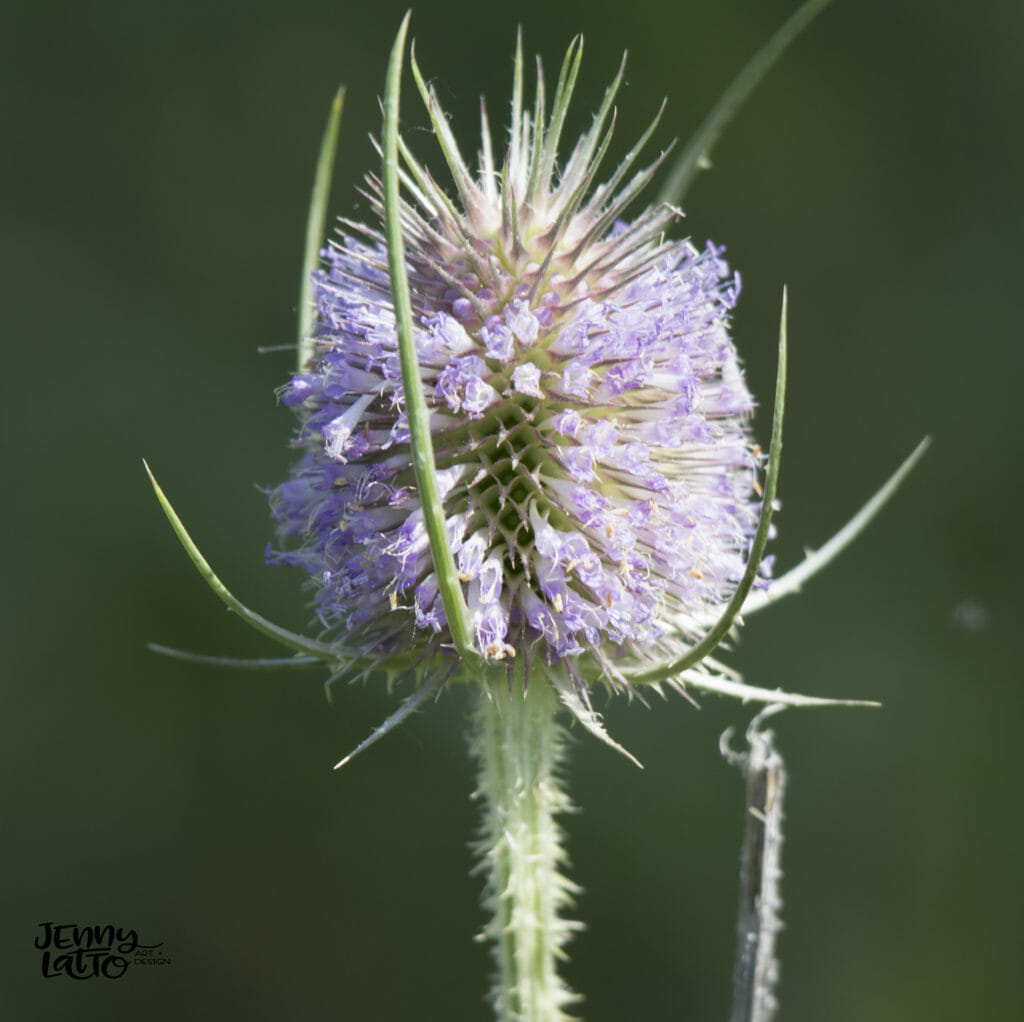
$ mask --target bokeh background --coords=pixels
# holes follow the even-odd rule
[[[322,123],[337,83],[349,85],[332,212],[366,216],[355,184],[370,165],[387,50],[404,8],[402,2],[7,2],[0,7],[0,285],[3,295],[3,640],[0,1014],[6,1019],[483,1019],[488,958],[472,938],[482,921],[467,845],[474,828],[464,692],[455,691],[338,775],[329,768],[391,711],[394,695],[356,686],[326,705],[318,673],[248,675],[171,661],[147,652],[147,640],[228,655],[273,655],[274,649],[225,613],[189,565],[156,506],[140,465],[145,455],[203,549],[239,596],[272,618],[299,629],[309,620],[299,577],[261,564],[270,529],[260,489],[286,473],[291,418],[272,393],[288,376],[290,352],[257,353],[292,341],[306,201]],[[1018,1019],[1021,936],[1020,458],[1022,143],[1024,7],[1014,1],[840,0],[794,46],[730,129],[687,200],[687,232],[725,243],[746,284],[734,327],[756,394],[771,394],[780,289],[790,286],[791,381],[776,563],[785,569],[838,528],[927,432],[935,438],[929,455],[871,531],[805,593],[751,619],[731,660],[753,683],[827,695],[882,698],[885,710],[788,712],[774,726],[790,766],[781,996],[786,1021]],[[726,1018],[743,805],[740,778],[717,754],[719,732],[748,722],[752,709],[708,697],[699,712],[683,702],[605,706],[608,728],[647,765],[643,773],[584,736],[574,743],[569,782],[580,811],[566,822],[585,929],[566,971],[590,1022]],[[417,53],[472,152],[480,93],[497,116],[508,96],[516,24],[553,73],[570,36],[582,29],[587,44],[573,127],[583,127],[627,45],[631,69],[620,103],[619,155],[669,95],[655,148],[692,130],[729,79],[795,6],[791,0],[486,5],[450,0],[416,8]],[[173,961],[114,980],[43,979],[33,940],[45,920],[132,926]],[[425,117],[408,96],[404,121],[414,147],[437,165]]]

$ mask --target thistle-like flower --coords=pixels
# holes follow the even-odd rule
[[[623,71],[611,83],[589,129],[560,166],[559,138],[581,61],[578,40],[566,55],[548,115],[540,68],[533,113],[524,109],[521,48],[517,55],[508,150],[496,164],[485,107],[477,174],[468,170],[433,92],[412,67],[455,185],[453,200],[403,144],[401,223],[415,324],[415,344],[427,402],[447,533],[479,651],[490,661],[537,654],[548,665],[562,664],[579,689],[593,676],[625,684],[624,668],[674,660],[696,639],[710,614],[725,603],[742,574],[760,510],[757,449],[748,426],[753,405],[728,328],[740,285],[716,245],[664,240],[663,229],[680,214],[663,203],[626,220],[627,212],[661,161],[629,175],[653,125],[605,182],[596,184],[614,124],[613,102]],[[326,628],[360,634],[360,645],[382,656],[422,643],[440,651],[452,645],[415,480],[383,229],[347,222],[313,281],[318,316],[311,362],[282,389],[283,401],[297,410],[302,459],[270,499],[281,537],[300,545],[270,554],[273,562],[302,566],[314,580],[319,617]],[[379,179],[369,176],[366,193],[383,223],[383,193]]]
[[[633,203],[662,162],[632,170],[658,119],[605,181],[598,183],[614,122],[613,104],[624,70],[610,84],[588,130],[561,162],[558,146],[580,65],[581,41],[569,46],[548,112],[539,64],[534,108],[524,109],[522,46],[517,47],[508,149],[497,164],[485,108],[477,172],[470,173],[436,98],[412,60],[413,73],[453,180],[454,195],[442,189],[397,134],[398,94],[408,15],[391,50],[380,175],[367,177],[366,193],[380,226],[346,222],[312,279],[317,321],[300,343],[301,368],[280,393],[300,418],[294,445],[304,453],[288,479],[269,494],[282,546],[268,560],[304,568],[313,582],[323,635],[315,640],[281,629],[237,600],[216,576],[154,480],[157,495],[181,542],[210,586],[244,620],[297,653],[287,664],[324,663],[336,674],[420,668],[431,676],[343,763],[393,727],[460,668],[480,681],[470,740],[483,812],[477,843],[495,972],[491,998],[499,1021],[562,1022],[574,998],[556,972],[575,924],[564,917],[573,895],[557,816],[570,805],[558,778],[564,745],[558,700],[589,730],[614,746],[589,702],[593,681],[632,691],[640,683],[691,684],[741,697],[800,705],[832,702],[745,686],[706,658],[744,611],[765,605],[765,592],[748,597],[756,578],[768,584],[762,553],[768,537],[780,456],[786,341],[783,312],[775,415],[763,491],[758,479],[763,458],[750,433],[751,399],[728,328],[740,285],[717,246],[665,240],[663,229],[681,214],[663,201],[630,218]],[[722,96],[678,162],[669,193],[680,191],[752,85],[826,0],[808,0]],[[923,443],[861,512],[823,548],[773,585],[776,598],[796,590],[866,526],[920,456]],[[319,239],[324,187],[315,186],[309,235]]]

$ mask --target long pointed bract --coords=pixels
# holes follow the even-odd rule
[[[659,195],[659,202],[681,205],[699,171],[709,164],[710,154],[719,136],[732,118],[788,46],[831,0],[807,0],[750,60],[721,95],[681,153]]]
[[[413,693],[381,724],[375,729],[371,735],[357,746],[334,766],[334,770],[340,769],[349,763],[357,756],[393,730],[417,709],[428,699],[438,691],[444,681],[443,674],[430,683],[423,685]]]
[[[318,263],[320,249],[324,238],[327,210],[345,94],[345,87],[341,86],[337,91],[330,109],[320,147],[308,213],[298,311],[297,366],[299,372],[304,372],[313,354],[312,331],[315,318],[315,307],[312,288],[312,275]]]
[[[217,596],[249,626],[299,653],[307,654],[329,663],[337,658],[338,652],[329,645],[312,640],[277,625],[247,607],[230,592],[215,573],[192,540],[144,459],[143,463],[159,503],[179,540],[202,577]]]
[[[857,538],[885,505],[924,455],[931,443],[931,437],[925,437],[886,482],[854,516],[820,548],[807,554],[804,561],[781,577],[772,581],[768,589],[751,594],[743,605],[743,615],[749,615],[777,602],[786,596],[800,591],[803,585],[832,561]]]
[[[398,121],[402,59],[410,14],[406,14],[389,59],[385,103],[382,175],[390,284],[398,335],[402,378],[413,456],[413,467],[423,509],[423,516],[435,572],[450,632],[461,657],[475,657],[472,627],[448,540],[438,484],[429,417],[422,391],[412,319],[410,291],[405,260],[405,249],[400,221]]]

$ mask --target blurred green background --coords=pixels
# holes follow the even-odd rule
[[[256,351],[292,341],[305,208],[323,117],[338,82],[349,86],[332,212],[367,216],[355,185],[370,166],[386,57],[403,2],[7,2],[0,9],[0,286],[3,290],[4,569],[0,1013],[5,1019],[485,1019],[487,953],[470,939],[482,923],[467,845],[474,828],[464,691],[453,692],[338,775],[329,768],[396,705],[384,690],[345,688],[328,707],[317,673],[247,675],[160,659],[144,648],[149,639],[218,654],[273,655],[273,649],[226,614],[186,561],[152,497],[140,463],[145,455],[208,557],[237,594],[273,619],[301,629],[308,618],[298,576],[261,565],[269,528],[261,486],[284,476],[292,419],[272,393],[288,376],[290,354]],[[884,711],[789,712],[775,726],[790,767],[781,994],[786,1022],[1017,1019],[1021,950],[1020,680],[1013,634],[1020,621],[1020,286],[1024,6],[1013,0],[984,4],[841,0],[794,46],[729,131],[687,201],[687,232],[726,244],[746,283],[734,328],[756,394],[771,394],[780,288],[790,286],[791,384],[776,563],[785,569],[838,528],[927,432],[935,441],[925,461],[871,531],[804,594],[751,619],[731,660],[755,685],[885,700]],[[608,728],[647,765],[642,773],[585,736],[574,742],[569,784],[581,811],[566,822],[585,929],[566,971],[590,1022],[726,1018],[743,801],[739,775],[717,755],[719,732],[748,722],[753,709],[708,698],[699,712],[682,701],[605,705]],[[417,56],[472,152],[481,93],[497,121],[508,95],[516,24],[552,74],[572,34],[585,32],[586,50],[573,126],[582,128],[628,46],[628,83],[619,102],[619,155],[669,95],[655,148],[691,131],[734,73],[794,7],[792,0],[599,6],[579,0],[500,7],[450,0],[416,8]],[[34,938],[43,920],[130,925],[172,958],[172,965],[89,982],[42,978]],[[404,121],[413,146],[437,165],[424,114],[407,102]]]

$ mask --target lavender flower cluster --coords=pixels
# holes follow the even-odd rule
[[[616,194],[623,167],[585,203],[581,197],[604,150],[598,141],[607,101],[555,182],[551,135],[513,107],[512,143],[501,172],[494,172],[487,132],[475,181],[440,131],[463,208],[444,196],[406,150],[408,200],[402,209],[421,378],[426,392],[448,536],[480,649],[491,660],[537,649],[549,664],[591,653],[604,668],[628,655],[645,662],[695,637],[706,614],[725,602],[741,574],[759,510],[757,472],[760,455],[747,426],[753,405],[728,328],[740,287],[717,246],[665,241],[660,229],[678,212],[662,206],[628,224],[618,215],[649,175],[650,167]],[[300,421],[294,444],[305,452],[289,478],[270,493],[282,548],[268,553],[271,562],[301,567],[315,581],[318,616],[326,630],[366,631],[381,652],[449,641],[414,477],[385,251],[380,231],[348,223],[348,232],[328,249],[313,283],[318,312],[314,360],[281,391]],[[379,211],[379,185],[370,178],[368,191]]]

